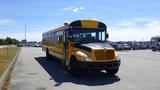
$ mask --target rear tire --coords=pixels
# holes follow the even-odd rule
[[[53,57],[49,54],[49,50],[47,48],[46,52],[46,56],[47,60],[51,60],[52,58]]]
[[[112,75],[114,75],[118,72],[119,68],[116,69],[106,70],[107,74]]]
[[[79,76],[79,70],[77,61],[78,60],[74,57],[71,58],[70,67],[70,71],[72,75],[72,76],[77,77]]]

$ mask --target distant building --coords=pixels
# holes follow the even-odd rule
[[[21,41],[22,42],[20,43],[25,45],[27,42],[27,40],[25,39]]]
[[[26,46],[36,46],[34,45],[38,42],[34,41],[35,42],[31,41],[29,42],[28,43],[27,41]]]
[[[28,41],[24,39],[25,40],[23,40],[16,45],[20,47],[26,46],[37,47],[41,47],[42,46],[42,42],[40,41],[41,42],[31,41],[26,42]]]

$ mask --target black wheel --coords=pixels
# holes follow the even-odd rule
[[[156,51],[156,49],[154,48],[152,48],[152,51]]]
[[[47,48],[46,52],[46,56],[47,60],[51,60],[52,58],[53,57],[49,54],[49,50]]]
[[[61,64],[63,69],[65,70],[69,70],[68,69],[67,65],[66,65],[64,60],[61,60]]]
[[[119,69],[119,68],[115,69],[106,70],[107,74],[113,75],[117,73]]]
[[[62,67],[65,67],[65,63],[64,60],[61,60]]]
[[[78,60],[74,57],[71,58],[70,66],[70,70],[71,74],[75,77],[78,77],[79,75],[79,70],[77,61]]]

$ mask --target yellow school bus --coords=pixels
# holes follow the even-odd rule
[[[112,75],[117,73],[119,69],[120,63],[120,59],[118,54],[113,47],[109,44],[107,40],[108,38],[107,26],[103,23],[98,21],[92,20],[78,20],[70,23],[71,24],[66,23],[62,26],[49,31],[43,33],[42,36],[42,50],[46,52],[46,56],[48,60],[50,60],[52,56],[57,58],[60,60],[61,60],[63,66],[70,70],[73,75],[77,75],[81,70],[106,70],[107,73]]]

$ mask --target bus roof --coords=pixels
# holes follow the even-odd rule
[[[93,20],[79,20],[71,22],[69,26],[77,28],[79,27],[80,28],[101,28],[106,29],[107,28],[105,24],[101,22]]]
[[[95,28],[99,29],[97,28],[102,29],[107,29],[107,27],[104,23],[94,20],[77,20],[75,21],[74,21],[69,24],[65,23],[64,26],[59,27],[48,31],[43,33],[43,34],[46,33],[57,31],[64,30],[70,28]]]

